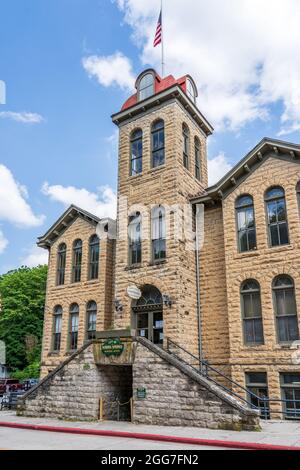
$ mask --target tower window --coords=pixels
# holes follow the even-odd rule
[[[73,283],[77,283],[81,281],[81,276],[82,256],[82,241],[80,240],[76,240],[73,245],[73,268],[72,279]]]
[[[143,149],[143,134],[142,130],[138,129],[131,134],[131,167],[130,172],[131,176],[137,175],[142,173],[142,169]]]
[[[67,247],[64,243],[59,246],[58,250],[57,269],[57,286],[64,285],[65,281],[65,277],[66,259],[66,255]]]
[[[201,146],[200,141],[196,136],[195,141],[195,176],[200,182],[201,175],[200,168],[201,150]]]
[[[273,247],[287,244],[289,243],[288,228],[286,207],[285,194],[283,188],[279,187],[275,187],[268,190],[266,194],[266,202],[268,222],[269,234],[269,242],[271,247]]]
[[[252,250],[256,249],[256,231],[253,200],[252,196],[245,195],[238,198],[236,202],[236,205],[238,236],[239,251],[242,252],[252,251]]]
[[[193,103],[196,103],[196,95],[195,88],[191,80],[188,78],[186,81],[186,88],[188,97],[190,98]]]
[[[152,126],[152,167],[154,168],[163,165],[165,162],[165,142],[164,121],[160,120],[155,122]]]
[[[129,218],[129,225],[128,229],[129,239],[129,261],[130,265],[136,265],[141,263],[142,259],[142,252],[141,229],[141,213],[137,212]]]
[[[273,290],[275,313],[277,325],[277,332],[279,343],[287,343],[299,340],[299,332],[297,310],[295,294],[295,288],[293,279],[288,276],[278,276],[273,283]]]
[[[264,344],[264,339],[262,317],[261,299],[260,290],[260,286],[256,281],[252,280],[248,280],[243,283],[241,289],[242,311],[243,320],[244,338],[244,343],[247,345],[259,345]]]
[[[183,124],[183,163],[185,168],[188,169],[189,169],[189,144],[190,134],[189,129],[186,124]]]
[[[100,248],[100,244],[99,239],[97,235],[95,235],[90,238],[89,247],[89,279],[92,280],[98,279],[99,273],[99,262]]]
[[[152,212],[152,251],[153,261],[156,262],[162,261],[166,259],[166,230],[165,209],[160,206],[155,208]]]
[[[139,83],[139,99],[140,101],[144,100],[148,98],[154,94],[154,77],[152,73],[148,73],[142,77]]]

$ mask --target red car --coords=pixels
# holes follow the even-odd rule
[[[23,387],[19,380],[11,379],[0,379],[0,395],[2,395],[5,393],[11,392],[18,391],[23,389]]]

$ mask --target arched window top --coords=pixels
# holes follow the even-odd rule
[[[63,314],[63,310],[61,305],[57,305],[56,307],[55,305],[54,311],[54,315],[61,315]]]
[[[154,74],[150,72],[146,72],[140,79],[138,84],[138,88],[139,100],[141,101],[146,99],[154,94],[154,83],[155,77],[154,79]]]
[[[79,314],[79,305],[77,303],[73,303],[70,307],[70,313],[73,314]]]
[[[59,255],[60,253],[64,253],[67,249],[67,247],[65,243],[63,243],[59,245],[58,250]]]
[[[244,293],[259,292],[260,290],[260,285],[256,280],[250,279],[243,282],[241,288],[241,292]]]
[[[157,305],[161,305],[163,301],[162,300],[162,295],[160,291],[155,287],[154,286],[146,285],[142,290],[142,297],[137,301],[136,306],[136,307],[140,307]]]
[[[188,125],[185,123],[184,122],[182,126],[183,132],[184,134],[188,136],[190,135],[190,133]]]
[[[90,238],[90,242],[89,240],[90,246],[98,245],[100,240],[99,241],[99,237],[95,234],[94,236],[93,234]]]
[[[73,246],[74,249],[78,249],[82,248],[82,240],[78,239],[74,241]]]
[[[248,207],[253,205],[253,197],[250,195],[244,195],[239,197],[238,197],[236,201],[236,208],[241,208]]]
[[[157,206],[152,209],[152,218],[158,218],[165,217],[165,208],[162,206]]]
[[[274,187],[270,188],[266,191],[265,197],[267,201],[273,200],[285,197],[285,192],[283,188],[279,186],[278,187]]]
[[[141,139],[143,137],[143,133],[142,129],[134,129],[136,130],[132,131],[131,136],[131,140],[133,143],[133,141]]]
[[[97,303],[94,301],[89,301],[87,305],[87,311],[96,311],[97,309]]]
[[[187,94],[190,99],[195,103],[196,101],[197,94],[194,83],[192,81],[190,78],[187,78],[186,83]]]
[[[142,217],[140,212],[133,212],[129,217],[129,224],[136,224],[141,223],[141,221]]]
[[[281,289],[294,288],[294,281],[290,276],[284,275],[280,275],[275,278],[273,282],[273,288],[276,289]]]
[[[164,128],[164,120],[160,119],[157,120],[152,123],[152,132],[154,132],[160,130]]]

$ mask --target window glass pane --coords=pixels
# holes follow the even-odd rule
[[[248,238],[249,250],[252,250],[256,248],[256,231],[254,230],[250,230],[248,233]]]
[[[263,344],[264,340],[263,333],[263,328],[262,321],[261,319],[257,319],[255,320],[254,321],[254,327],[255,343],[259,344]]]
[[[267,193],[266,196],[267,199],[273,199],[285,196],[283,188],[278,187],[270,189]]]
[[[289,341],[296,341],[299,339],[299,335],[298,324],[297,316],[292,316],[294,317],[287,317],[287,324]]]
[[[276,202],[270,202],[272,203],[268,203],[268,213],[269,223],[276,223],[277,221],[277,206]]]
[[[240,250],[241,252],[245,252],[248,251],[248,245],[247,232],[244,231],[239,233],[239,242]]]
[[[247,373],[246,376],[246,381],[248,385],[254,384],[258,385],[259,384],[263,385],[267,385],[267,374],[265,373]]]
[[[154,168],[160,166],[164,164],[164,150],[159,150],[155,152],[153,152],[153,166]]]
[[[279,200],[281,201],[277,201],[277,207],[278,221],[285,221],[286,219],[286,211],[285,200]]]
[[[286,223],[284,223],[279,225],[280,243],[281,244],[287,244],[289,243],[288,232],[288,228]]]
[[[239,230],[245,230],[247,226],[246,213],[244,210],[242,210],[238,212],[238,226]]]
[[[244,327],[245,343],[248,344],[254,343],[254,337],[255,339],[254,330],[253,320],[244,320]]]
[[[242,207],[251,206],[253,205],[253,201],[252,197],[248,196],[243,196],[239,198],[238,199],[236,202],[236,207],[238,208]]]
[[[270,226],[270,238],[271,244],[274,248],[274,246],[279,246],[279,236],[278,227],[277,225],[274,225]]]
[[[297,384],[299,387],[300,385],[300,374],[282,374],[281,377],[283,383],[286,384]]]

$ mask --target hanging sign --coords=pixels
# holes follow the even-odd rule
[[[129,286],[127,289],[127,294],[131,299],[135,300],[139,300],[141,298],[142,294],[142,293],[138,287],[134,286]]]
[[[124,345],[120,340],[119,338],[115,339],[110,339],[103,343],[101,349],[102,353],[107,357],[120,357],[124,350]]]

